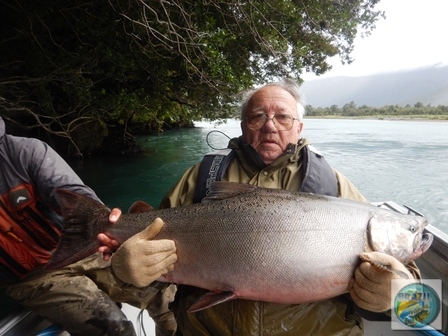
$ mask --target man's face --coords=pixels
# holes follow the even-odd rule
[[[251,130],[248,126],[247,119],[244,118],[241,124],[243,142],[249,144],[258,152],[265,164],[270,164],[286,150],[288,144],[292,143],[296,144],[300,138],[303,123],[293,119],[293,125],[291,129],[286,131],[279,131],[274,124],[273,120],[269,120],[258,130]],[[258,114],[266,114],[268,119],[272,118],[277,114],[287,114],[298,119],[297,103],[291,94],[280,87],[276,86],[268,86],[261,89],[254,94],[249,101],[245,113],[245,117],[249,117]]]

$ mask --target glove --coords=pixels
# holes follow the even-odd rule
[[[161,230],[164,224],[160,218],[156,218],[152,224],[142,231],[131,237],[122,244],[113,255],[111,259],[111,266],[114,273],[121,281],[131,284],[137,287],[145,287],[158,278],[163,275],[174,269],[174,264],[177,260],[176,249],[174,241],[170,240],[152,240]]]
[[[350,295],[354,302],[361,308],[374,312],[383,312],[391,309],[391,287],[392,279],[409,279],[409,282],[415,282],[412,275],[402,263],[392,256],[379,252],[370,252],[368,253],[362,253],[360,256],[362,263],[356,268],[354,277],[351,281],[349,288]]]

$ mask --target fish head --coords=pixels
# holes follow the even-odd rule
[[[369,221],[367,232],[369,249],[373,251],[383,252],[392,256],[406,265],[410,260],[415,260],[428,250],[433,240],[433,235],[424,231],[428,223],[424,217],[413,215],[406,215],[394,212],[390,210],[384,210],[384,212],[373,214]]]

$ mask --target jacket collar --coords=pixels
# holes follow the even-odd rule
[[[299,158],[300,151],[304,146],[308,144],[307,140],[303,138],[299,140],[297,144],[290,143],[285,150],[282,155],[269,165],[266,165],[256,151],[251,145],[243,143],[241,135],[240,137],[231,139],[229,143],[228,148],[234,149],[236,152],[238,157],[240,157],[240,161],[246,171],[248,170],[253,171],[259,171],[265,169],[265,170],[276,169],[281,166],[288,164],[290,162],[297,162]]]

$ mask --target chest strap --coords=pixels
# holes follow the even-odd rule
[[[222,149],[205,155],[200,165],[199,169],[198,182],[196,187],[194,199],[194,203],[200,203],[202,199],[208,195],[210,191],[211,184],[215,181],[220,181],[224,175],[231,161],[235,155],[235,152],[231,149]]]
[[[299,191],[331,196],[338,197],[338,181],[332,169],[323,156],[315,148],[310,145],[306,145],[301,151],[302,159],[302,163],[305,168],[302,184]],[[194,199],[194,203],[200,203],[202,199],[208,195],[211,183],[215,181],[220,181],[224,175],[231,161],[235,155],[235,151],[230,149],[225,149],[214,152],[205,155],[200,165],[198,179]]]

